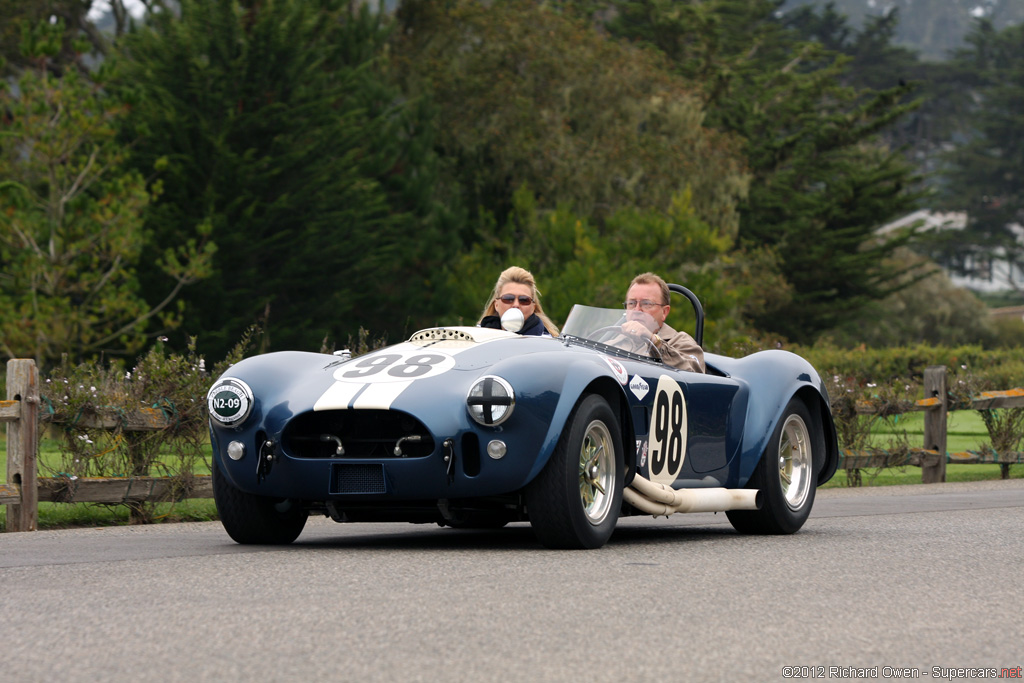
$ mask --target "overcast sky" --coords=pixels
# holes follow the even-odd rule
[[[104,15],[110,12],[110,2],[107,0],[93,0],[92,6],[87,16],[90,21],[95,21]],[[124,0],[124,5],[132,15],[137,18],[141,17],[144,12],[144,6],[137,0]]]

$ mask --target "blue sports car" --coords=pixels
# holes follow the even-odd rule
[[[607,543],[620,516],[722,511],[740,533],[781,534],[797,532],[810,514],[817,486],[832,478],[838,463],[838,446],[825,388],[814,368],[799,356],[780,350],[763,351],[740,359],[706,354],[707,374],[679,371],[662,363],[655,347],[638,344],[621,331],[625,311],[575,306],[559,338],[533,337],[478,327],[444,327],[421,330],[406,341],[359,357],[298,352],[271,353],[242,360],[216,381],[208,392],[216,505],[225,530],[238,543],[287,544],[298,538],[309,514],[326,515],[339,522],[392,521],[431,523],[458,528],[493,528],[528,519],[540,542],[550,548],[597,548]],[[697,297],[677,284],[669,289],[690,299],[696,314],[696,340],[702,342],[704,316]]]

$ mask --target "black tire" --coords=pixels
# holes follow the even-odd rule
[[[726,515],[737,532],[748,534],[790,534],[799,530],[809,516],[814,500],[816,488],[815,462],[820,461],[825,445],[819,430],[814,429],[808,409],[800,399],[794,397],[787,406],[746,488],[762,490],[763,503],[761,509],[753,511],[728,511]]]
[[[614,530],[621,507],[624,472],[624,461],[618,420],[606,401],[598,395],[591,394],[583,397],[574,409],[556,448],[543,470],[526,488],[525,495],[528,516],[537,538],[547,548],[582,549],[599,548],[607,542]]]
[[[231,538],[239,544],[283,545],[292,543],[304,528],[308,515],[300,506],[287,499],[265,497],[246,493],[232,486],[224,476],[220,474],[218,466],[214,463],[212,474],[215,503],[221,522]]]

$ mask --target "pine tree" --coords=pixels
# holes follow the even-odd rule
[[[653,44],[670,57],[681,74],[704,86],[708,125],[743,138],[745,154],[753,177],[749,195],[741,210],[740,243],[774,247],[780,255],[783,272],[793,291],[792,299],[780,298],[778,307],[754,318],[759,327],[807,342],[852,311],[904,284],[885,258],[907,238],[877,241],[874,230],[911,209],[915,201],[913,170],[900,154],[877,143],[877,134],[917,105],[901,102],[911,86],[905,85],[878,92],[843,86],[847,59],[829,52],[816,42],[803,42],[778,19],[781,0],[719,0],[667,3],[656,0],[615,2],[621,14],[610,26],[616,35]]]
[[[141,169],[164,189],[147,224],[162,247],[197,229],[209,229],[218,249],[213,277],[187,300],[188,331],[201,334],[201,346],[223,354],[251,323],[262,321],[271,348],[317,349],[325,337],[339,344],[363,326],[377,334],[403,334],[408,326],[429,322],[445,301],[443,266],[451,225],[435,197],[436,159],[433,155],[431,113],[421,102],[403,102],[400,93],[387,83],[381,50],[389,33],[389,17],[343,0],[275,0],[237,3],[214,0],[184,0],[180,13],[155,14],[150,28],[127,37],[120,62],[123,86],[135,98],[128,134],[142,138],[135,155]]]
[[[971,94],[963,99],[971,103],[969,115],[966,119],[970,126],[964,132],[969,139],[951,154],[948,174],[947,206],[954,209],[967,210],[969,219],[966,239],[955,245],[947,245],[947,256],[974,252],[987,262],[994,258],[1007,258],[1011,263],[1024,264],[1024,238],[1020,234],[1020,226],[1024,224],[1024,24],[996,31],[991,23],[982,20],[968,37],[969,47],[957,52],[954,63],[962,89]],[[1024,283],[1012,281],[1004,283],[1020,291],[1024,290]]]
[[[12,73],[17,74],[27,68],[39,69],[39,62],[30,56],[34,48],[26,44],[41,37],[37,27],[44,23],[49,24],[50,28],[46,41],[52,44],[44,67],[50,72],[60,75],[68,68],[75,68],[85,74],[87,69],[82,59],[83,55],[95,56],[104,54],[109,46],[109,41],[87,17],[93,0],[3,0],[0,4],[0,77]],[[54,34],[52,29],[59,26],[60,34]]]

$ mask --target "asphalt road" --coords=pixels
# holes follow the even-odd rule
[[[926,680],[974,681],[989,668],[1015,670],[1024,663],[1024,560],[1024,479],[1000,482],[820,491],[811,518],[800,533],[785,537],[742,537],[733,532],[723,515],[677,515],[670,519],[634,518],[621,522],[609,545],[598,551],[560,552],[541,549],[526,524],[496,532],[464,531],[409,525],[341,525],[314,519],[295,545],[285,548],[239,547],[214,523],[0,534],[0,650],[3,681],[643,681],[887,680],[905,674]]]

